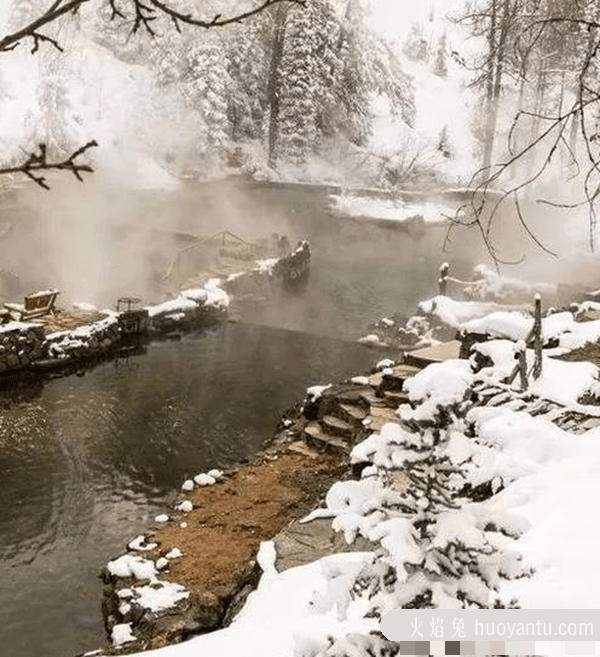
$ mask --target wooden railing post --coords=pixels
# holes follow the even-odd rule
[[[438,283],[439,293],[440,296],[447,296],[447,288],[449,269],[449,264],[446,262],[440,266]]]
[[[542,337],[542,320],[541,297],[539,294],[535,294],[535,301],[534,323],[533,332],[533,345],[535,357],[533,371],[533,375],[534,379],[538,379],[541,375],[542,371],[542,360],[543,356],[542,351],[543,346]]]
[[[522,342],[517,344],[518,354],[518,359],[519,371],[521,387],[521,392],[525,392],[528,388],[527,369],[526,348],[526,344]]]

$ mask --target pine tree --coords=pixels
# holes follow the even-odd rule
[[[28,148],[32,151],[36,151],[40,144],[45,144],[48,155],[54,158],[60,158],[73,151],[78,142],[78,135],[77,122],[73,114],[66,81],[63,76],[57,75],[43,76],[38,85],[37,94],[38,105],[37,111],[29,115],[28,119],[30,136]]]
[[[193,47],[187,56],[188,74],[186,82],[187,93],[199,113],[202,120],[202,125],[199,131],[207,152],[221,157],[225,147],[229,141],[230,129],[228,117],[228,94],[229,78],[227,70],[227,64],[224,60],[222,49],[216,41],[214,42],[204,42]]]
[[[405,491],[396,499],[392,499],[388,510],[389,519],[379,523],[369,534],[370,539],[380,539],[383,548],[363,570],[356,582],[354,594],[368,597],[371,607],[369,615],[380,618],[388,611],[397,608],[487,608],[513,606],[515,602],[502,600],[498,595],[499,581],[530,575],[530,571],[523,566],[520,555],[507,551],[500,552],[491,536],[499,532],[516,539],[524,529],[523,523],[509,516],[497,513],[483,505],[471,503],[464,497],[471,474],[468,464],[455,464],[449,446],[451,438],[465,427],[458,419],[466,402],[460,402],[450,407],[438,408],[432,418],[425,413],[421,419],[419,410],[403,414],[405,428],[400,439],[396,434],[387,448],[373,458],[373,462],[384,461],[405,472],[409,482]],[[389,476],[390,469],[386,467],[385,476]]]
[[[316,30],[315,19],[318,9],[322,7],[322,0],[317,0],[304,9],[292,9],[288,15],[285,28],[285,40],[279,77],[281,81],[280,96],[279,137],[278,152],[280,156],[296,164],[303,164],[309,152],[315,149],[317,137],[317,120],[319,99],[317,93],[318,86],[317,81],[319,66],[317,59],[317,52],[321,37]]]
[[[434,73],[440,77],[447,77],[448,72],[447,63],[447,36],[445,31],[439,39],[434,66]]]
[[[411,27],[403,48],[403,51],[406,56],[415,61],[421,61],[426,62],[429,57],[429,50],[427,41],[424,36],[422,24],[417,23],[413,23]]]
[[[265,121],[268,105],[267,89],[265,82],[269,75],[269,51],[268,47],[269,35],[268,23],[263,16],[247,24],[238,26],[233,37],[227,40],[228,64],[228,72],[230,81],[229,96],[229,118],[231,125],[233,140],[256,139],[264,135]]]
[[[372,65],[375,72],[374,80],[375,92],[388,98],[393,115],[400,117],[409,127],[414,125],[416,110],[413,85],[411,77],[406,74],[393,48],[386,41],[379,39],[374,41],[372,57],[373,61]]]
[[[374,87],[374,73],[371,59],[367,54],[372,51],[372,38],[366,27],[366,19],[364,7],[360,0],[350,0],[347,6],[345,18],[342,24],[341,42],[339,58],[343,65],[339,87],[341,94],[341,105],[344,109],[344,115],[341,119],[339,126],[350,142],[363,147],[372,133],[372,117],[370,107],[370,102]]]

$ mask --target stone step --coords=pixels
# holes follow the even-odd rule
[[[382,407],[374,406],[370,410],[370,416],[380,418],[386,419],[388,421],[397,421],[398,416],[395,410],[386,406]]]
[[[396,409],[403,404],[409,403],[409,397],[407,393],[403,392],[385,391],[383,397],[386,403],[393,408]]]
[[[309,445],[304,441],[300,440],[295,442],[288,445],[287,450],[296,453],[312,458],[319,458],[319,452],[313,448],[309,447]]]
[[[374,406],[386,406],[384,399],[376,396],[373,390],[369,389],[362,392],[361,394],[361,398],[363,402],[367,407]]]
[[[361,396],[366,390],[364,386],[360,386],[362,387],[344,391],[334,395],[335,399],[339,402],[343,404],[351,404],[353,405],[361,403],[362,398]]]
[[[314,421],[307,424],[304,429],[304,433],[307,444],[314,446],[320,449],[331,449],[339,451],[347,451],[347,443],[339,437],[330,435],[324,432],[319,422]]]
[[[395,378],[405,380],[414,376],[420,372],[422,368],[413,365],[405,364],[394,366],[391,369]]]
[[[347,422],[339,418],[332,415],[325,415],[320,421],[323,428],[326,432],[332,435],[348,438],[351,438],[355,432],[355,430],[353,426]]]
[[[367,417],[368,413],[363,407],[358,406],[350,404],[340,404],[339,406],[341,418],[351,424],[355,424],[361,425],[363,420]]]
[[[459,357],[461,342],[457,340],[452,341],[413,351],[406,354],[406,364],[421,368],[434,363],[439,363],[451,359],[458,359]]]
[[[365,425],[369,431],[376,432],[380,432],[382,428],[385,424],[392,423],[398,424],[398,417],[376,416],[371,415],[364,421],[368,421],[369,423]]]

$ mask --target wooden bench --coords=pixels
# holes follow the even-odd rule
[[[54,313],[55,304],[59,291],[52,289],[31,294],[24,297],[24,304],[5,303],[4,306],[10,313],[13,319],[19,321],[23,321],[40,317]]]

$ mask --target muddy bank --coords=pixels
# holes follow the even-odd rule
[[[106,585],[102,608],[108,637],[115,637],[115,627],[129,622],[137,640],[115,649],[115,653],[159,647],[182,641],[192,635],[215,630],[228,624],[243,605],[247,596],[257,585],[261,573],[256,558],[261,542],[269,540],[291,521],[302,517],[317,505],[332,484],[347,474],[347,465],[335,454],[320,454],[307,448],[300,451],[290,450],[290,434],[286,435],[254,462],[225,475],[221,481],[213,485],[197,487],[194,491],[179,496],[175,508],[184,500],[193,504],[193,511],[172,513],[167,524],[158,524],[145,534],[142,546],[156,546],[149,550],[136,553],[162,567],[155,585],[159,590],[165,581],[184,587],[188,595],[168,609],[154,611],[136,603],[136,597],[126,597],[129,591],[151,584],[150,580],[116,577],[110,573],[110,566],[102,573]]]

